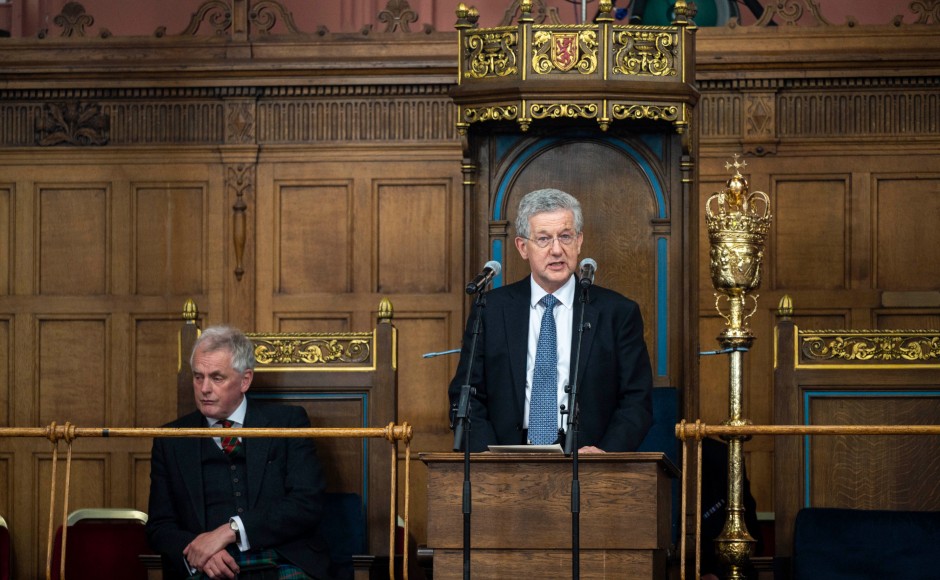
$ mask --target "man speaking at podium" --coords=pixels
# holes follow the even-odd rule
[[[486,451],[489,445],[551,444],[563,441],[567,424],[560,409],[569,407],[566,387],[572,383],[580,320],[582,283],[575,274],[583,240],[583,218],[580,204],[573,196],[557,189],[541,189],[528,193],[521,199],[515,222],[515,247],[530,266],[531,276],[487,293],[483,306],[475,305],[468,320],[456,374],[449,386],[449,398],[454,411],[469,382],[468,429],[470,452]],[[651,425],[652,373],[638,304],[616,292],[592,284],[585,278],[583,286],[590,286],[584,313],[583,334],[577,383],[577,400],[580,413],[577,441],[580,453],[636,451]],[[482,316],[472,362],[471,345],[478,315]]]

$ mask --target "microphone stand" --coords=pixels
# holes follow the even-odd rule
[[[477,341],[482,328],[482,313],[485,306],[485,299],[486,287],[480,289],[475,300],[477,316],[474,322],[470,351],[470,356],[467,367],[466,379],[462,385],[458,404],[454,410],[454,439],[453,450],[458,451],[463,447],[464,457],[464,478],[462,495],[463,517],[463,580],[470,580],[471,496],[470,471],[470,433],[471,429],[470,412],[470,396],[476,392],[470,385]]]
[[[580,562],[580,487],[578,467],[578,433],[580,416],[577,397],[578,393],[578,372],[583,340],[585,307],[588,297],[588,290],[590,285],[584,285],[580,293],[580,317],[578,325],[578,337],[573,369],[573,377],[568,388],[567,434],[565,438],[564,454],[572,457],[572,485],[571,502],[572,524],[572,580],[579,580]]]

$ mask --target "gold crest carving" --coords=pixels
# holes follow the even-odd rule
[[[563,71],[567,71],[572,69],[578,61],[579,53],[577,34],[573,32],[567,32],[563,33],[552,33],[551,37],[552,41],[551,57],[553,65],[558,69]]]

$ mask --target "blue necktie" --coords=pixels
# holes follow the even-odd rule
[[[558,437],[557,402],[557,342],[556,327],[553,311],[559,300],[549,293],[539,301],[545,308],[541,322],[541,327],[537,344],[530,399],[530,411],[528,427],[528,437],[532,444],[539,445],[553,444]]]

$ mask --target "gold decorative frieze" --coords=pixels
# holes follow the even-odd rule
[[[802,362],[819,362],[830,361],[864,363],[917,363],[934,362],[940,365],[940,331],[876,331],[872,330],[854,331],[822,330],[824,331],[798,331],[799,354]]]
[[[625,119],[639,120],[643,119],[652,120],[661,120],[673,122],[680,119],[680,107],[673,105],[631,104],[614,104],[611,108],[611,114],[612,118],[620,120]]]
[[[538,75],[549,74],[556,71],[563,72],[574,70],[582,74],[593,74],[597,69],[598,58],[597,53],[598,47],[597,30],[591,29],[573,30],[569,28],[561,30],[535,30],[532,39],[533,52],[532,63],[532,70]]]
[[[570,103],[531,103],[529,109],[529,113],[532,119],[556,119],[567,118],[572,119],[576,118],[593,119],[597,118],[599,108],[597,104],[591,103],[584,104]]]
[[[516,50],[518,42],[518,34],[516,29],[492,29],[478,33],[468,33],[465,44],[467,66],[464,75],[471,79],[480,79],[488,77],[504,77],[518,74]]]
[[[677,64],[679,57],[679,36],[677,32],[660,30],[652,27],[629,29],[619,27],[614,29],[613,40],[614,62],[612,71],[617,74],[628,75],[676,76],[680,73]]]
[[[514,120],[518,118],[518,106],[513,105],[507,106],[499,106],[476,108],[463,108],[463,117],[466,123],[471,123],[485,121]]]
[[[255,356],[259,365],[256,371],[264,371],[265,366],[299,365],[354,364],[368,363],[373,354],[373,333],[349,333],[341,335],[321,334],[296,334],[271,336],[247,334],[255,344]]]

